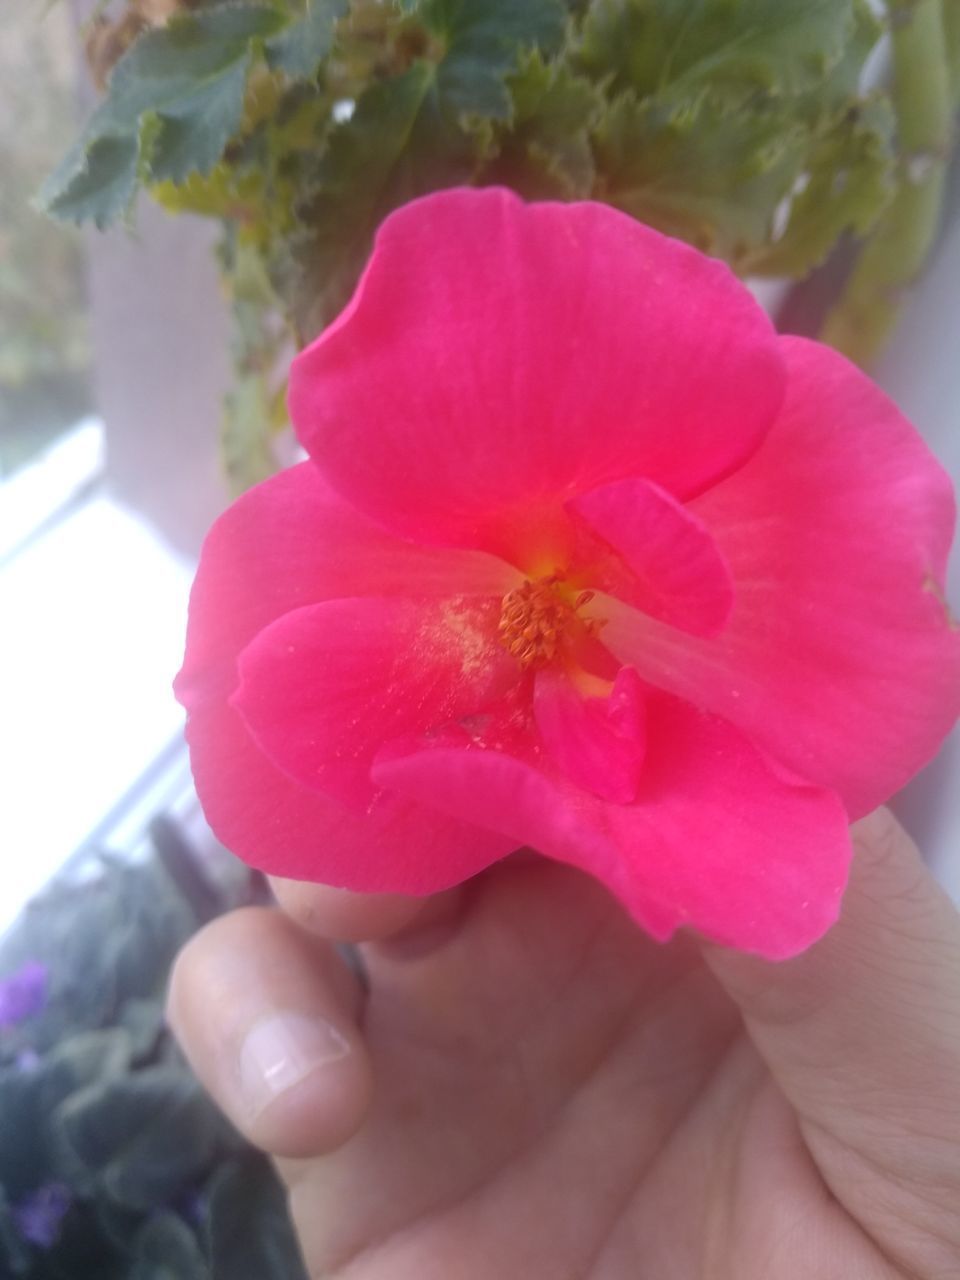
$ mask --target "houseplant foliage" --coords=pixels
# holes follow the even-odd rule
[[[303,1274],[279,1185],[265,1158],[250,1150],[205,1097],[177,1051],[163,1021],[163,997],[170,965],[181,944],[213,914],[256,899],[257,882],[230,863],[224,884],[207,883],[166,832],[158,842],[164,854],[134,865],[107,860],[80,884],[56,885],[30,907],[0,949],[0,1274],[7,1280],[72,1280],[83,1275],[105,1280],[257,1280],[273,1275],[298,1280]]]
[[[69,14],[63,11],[41,26],[35,12],[23,7],[8,14],[0,65],[5,107],[5,125],[0,131],[0,229],[0,478],[13,473],[66,427],[89,411],[89,337],[86,323],[80,238],[69,228],[59,227],[30,207],[29,198],[61,152],[65,135],[75,118],[74,94],[60,55],[60,39],[69,29]]]
[[[357,0],[264,0],[244,4],[178,0],[131,0],[127,9],[102,11],[89,37],[91,60],[106,95],[41,196],[57,217],[105,226],[128,215],[137,189],[145,186],[167,208],[213,217],[223,223],[222,264],[234,307],[237,374],[229,406],[225,459],[237,490],[272,470],[269,434],[285,423],[281,364],[336,316],[357,281],[378,224],[393,208],[429,190],[463,184],[505,184],[529,198],[599,199],[727,261],[742,275],[803,277],[848,233],[865,243],[863,268],[831,322],[833,339],[860,359],[869,356],[893,321],[898,290],[920,266],[934,234],[949,135],[958,21],[954,0],[892,0],[885,17],[892,30],[896,79],[892,91],[865,91],[862,72],[885,26],[864,0]]]

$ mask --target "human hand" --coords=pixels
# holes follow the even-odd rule
[[[604,891],[579,873],[520,854],[459,889],[429,901],[359,897],[310,885],[278,882],[279,911],[245,910],[216,921],[191,941],[176,965],[170,996],[170,1019],[197,1073],[230,1118],[253,1142],[277,1157],[308,1268],[314,1280],[902,1280],[955,1280],[960,1274],[960,918],[891,817],[882,811],[854,828],[858,850],[841,921],[826,938],[798,959],[776,965],[684,939],[662,947],[643,936]],[[358,939],[370,982],[367,994],[329,945],[328,938]]]

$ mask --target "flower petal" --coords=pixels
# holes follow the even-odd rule
[[[482,547],[525,567],[557,557],[567,535],[560,505],[570,494],[639,473],[684,498],[737,467],[759,444],[784,398],[782,360],[768,319],[727,267],[603,204],[525,204],[505,189],[445,191],[414,201],[387,218],[354,299],[338,320],[293,362],[289,405],[300,439],[337,489],[364,512],[406,536],[436,543]]]
[[[960,635],[943,602],[943,581],[956,512],[950,481],[911,425],[869,380],[835,352],[801,339],[782,339],[790,377],[786,405],[762,448],[736,473],[690,505],[709,529],[733,572],[737,600],[728,626],[715,641],[683,636],[606,597],[599,597],[584,611],[607,619],[602,641],[621,661],[635,666],[643,678],[729,719],[794,772],[841,795],[852,817],[866,813],[891,795],[931,758],[960,713]]]
[[[237,711],[223,702],[207,702],[192,712],[187,729],[194,779],[208,822],[220,841],[246,862],[269,874],[319,882],[356,891],[423,895],[446,889],[472,876],[516,847],[510,839],[461,821],[402,796],[380,794],[368,812],[358,815],[325,794],[304,788],[274,766],[254,742]]]
[[[236,657],[260,630],[288,611],[324,600],[361,595],[398,595],[428,597],[504,594],[523,580],[512,567],[482,552],[440,550],[405,542],[371,523],[334,494],[315,466],[307,462],[282,472],[247,492],[219,517],[206,538],[191,595],[185,663],[176,683],[177,696],[189,711],[204,699],[228,697],[236,685]]]
[[[515,742],[513,752],[466,746],[395,743],[382,750],[373,769],[377,782],[473,823],[483,824],[549,856],[583,868],[605,883],[654,937],[666,940],[681,926],[691,926],[715,941],[775,959],[796,955],[818,939],[836,919],[852,851],[845,812],[837,796],[797,780],[772,763],[731,726],[661,694],[649,700],[648,751],[635,804],[609,804],[574,787],[558,773],[546,773],[533,741]]]
[[[708,636],[719,633],[729,618],[733,605],[734,591],[731,573],[704,523],[659,486],[643,479],[629,479],[602,486],[567,502],[568,510],[617,555],[599,556],[596,565],[580,569],[591,587],[603,589],[662,622],[694,634]]]
[[[396,597],[332,600],[292,611],[260,631],[239,658],[240,683],[232,700],[254,738],[274,764],[303,786],[328,792],[359,809],[366,808],[374,794],[368,771],[375,752],[387,738],[423,731],[480,711],[520,680],[521,668],[496,638],[500,599],[461,598],[427,602]]]
[[[522,579],[509,566],[482,553],[441,551],[409,544],[375,526],[336,496],[311,463],[286,470],[245,494],[219,518],[207,538],[191,597],[186,659],[175,688],[188,713],[187,734],[196,786],[208,820],[220,840],[248,863],[272,874],[319,881],[359,891],[430,893],[459,882],[510,851],[510,842],[399,797],[376,796],[368,813],[360,817],[329,796],[304,788],[275,767],[257,746],[237,711],[226,703],[238,681],[237,657],[259,632],[288,611],[362,589],[380,595],[447,597],[455,593],[487,596],[511,589]]]
[[[606,696],[593,696],[578,689],[568,673],[554,664],[536,673],[534,689],[534,713],[537,727],[545,747],[564,774],[574,783],[595,795],[615,803],[628,804],[635,800],[646,746],[644,696],[640,680],[632,668],[622,667]]]

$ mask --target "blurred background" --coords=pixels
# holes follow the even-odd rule
[[[58,224],[33,206],[38,187],[62,156],[94,100],[78,30],[81,13],[67,5],[22,4],[5,11],[0,53],[0,1280],[305,1280],[281,1191],[269,1163],[244,1145],[201,1093],[164,1026],[163,997],[172,958],[190,935],[212,916],[233,906],[265,900],[262,883],[226,855],[206,828],[193,790],[172,681],[182,655],[189,588],[203,532],[229,498],[220,463],[217,426],[229,380],[225,304],[213,253],[215,229],[195,218],[172,219],[145,199],[128,226],[101,235]]]
[[[144,199],[130,230],[80,233],[50,219],[32,204],[42,180],[60,159],[93,95],[80,53],[75,14],[68,6],[23,5],[7,14],[0,54],[0,644],[0,931],[56,870],[91,846],[131,849],[157,812],[174,813],[201,845],[207,839],[192,796],[182,740],[182,717],[169,689],[181,657],[188,590],[203,531],[227,499],[217,452],[217,428],[228,377],[226,324],[210,226],[190,217],[172,219]]]

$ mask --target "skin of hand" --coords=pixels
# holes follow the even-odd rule
[[[662,947],[646,938],[602,890],[578,872],[517,854],[457,891],[429,900],[365,897],[287,881],[275,884],[280,910],[248,909],[217,920],[192,940],[175,965],[169,1017],[191,1063],[220,1106],[251,1141],[277,1157],[309,1273],[316,1280],[909,1280],[956,1280],[960,1275],[960,919],[893,818],[882,810],[854,828],[857,853],[840,923],[819,944],[795,960],[776,965],[685,938]],[[357,940],[369,981],[366,991],[328,940]]]

